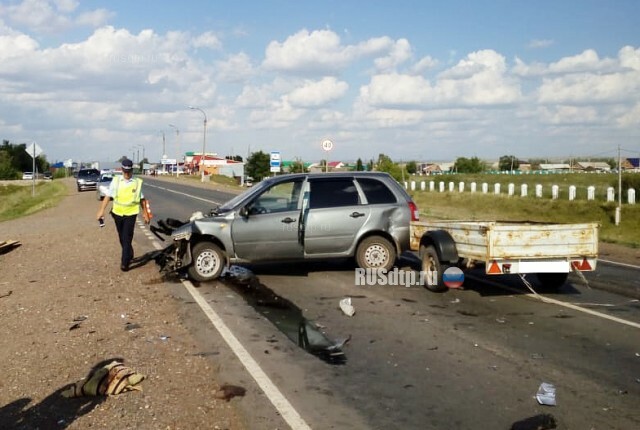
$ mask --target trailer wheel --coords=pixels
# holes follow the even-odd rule
[[[392,243],[383,237],[379,236],[371,236],[364,239],[358,246],[356,253],[356,260],[359,267],[366,269],[384,269],[388,271],[392,269],[396,261],[396,251]]]
[[[440,260],[436,250],[432,245],[427,246],[421,245],[420,250],[420,254],[422,262],[422,271],[426,274],[427,282],[426,281],[424,287],[433,292],[443,292],[448,289],[443,282],[443,273],[448,267],[448,265],[442,263]],[[437,281],[436,285],[431,285],[427,280],[436,279]]]
[[[206,241],[197,243],[192,250],[192,257],[193,261],[187,270],[189,277],[196,281],[203,282],[211,281],[217,279],[220,275],[224,267],[225,261],[225,257],[224,253],[218,246],[211,242]]]
[[[566,282],[568,277],[568,273],[537,273],[536,275],[540,289],[543,291],[555,292]]]

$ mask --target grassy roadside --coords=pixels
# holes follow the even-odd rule
[[[67,193],[67,186],[61,181],[39,182],[35,188],[35,195],[32,195],[32,186],[6,184],[8,185],[0,185],[0,222],[22,217],[57,205]]]

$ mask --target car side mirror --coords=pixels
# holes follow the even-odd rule
[[[249,211],[246,206],[243,206],[239,211],[239,215],[244,218],[248,218],[249,216]]]

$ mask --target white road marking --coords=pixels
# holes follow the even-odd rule
[[[489,280],[470,275],[465,276],[478,281],[479,282],[488,284],[517,293],[522,296],[542,301],[546,303],[553,304],[581,312],[629,326],[640,329],[640,323],[638,323],[613,316],[599,312],[573,304],[550,298],[539,294],[527,293],[523,293],[521,290],[514,288]]]
[[[164,187],[154,186],[156,185],[145,184],[145,186],[156,188],[169,192],[189,197],[194,199],[203,201],[205,202],[214,204],[219,205],[222,203],[220,202],[203,198],[189,194],[172,190]]]
[[[637,269],[640,269],[640,266],[631,264],[618,262],[602,259],[598,259],[598,261],[599,261],[610,264],[620,266]]]
[[[283,418],[289,425],[293,429],[311,429],[278,388],[269,378],[256,361],[244,347],[213,309],[201,295],[189,280],[183,280],[182,283],[209,319],[225,341],[260,387]]]
[[[193,285],[189,280],[181,280],[182,284],[200,307],[224,340],[274,406],[278,412],[292,429],[299,430],[311,430],[311,428],[304,420],[256,361],[244,347],[215,311]],[[154,237],[150,237],[153,246],[157,251],[163,248]],[[143,223],[138,225],[146,231]]]

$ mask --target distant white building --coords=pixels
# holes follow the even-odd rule
[[[591,171],[608,172],[612,169],[609,164],[605,162],[585,162],[579,161],[581,162],[577,162],[574,168],[584,171]]]
[[[565,171],[567,172],[571,171],[571,167],[569,164],[565,163],[551,163],[549,164],[540,164],[540,170],[546,171],[561,172]]]

